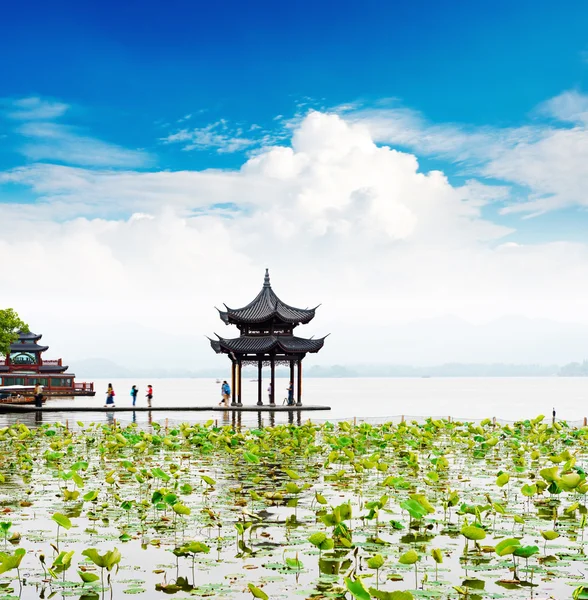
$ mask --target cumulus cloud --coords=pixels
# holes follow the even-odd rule
[[[523,193],[516,202],[511,200],[503,210],[504,213],[526,213],[532,215],[571,206],[588,206],[588,198],[584,192],[587,183],[584,165],[588,159],[588,96],[576,91],[567,91],[539,106],[536,115],[550,118],[549,122],[535,121],[528,125],[506,128],[468,126],[467,124],[431,124],[418,112],[397,106],[382,108],[347,107],[341,110],[347,119],[365,125],[376,141],[409,148],[419,154],[439,157],[459,163],[462,172],[480,177],[497,179],[522,187]]]
[[[307,335],[334,333],[321,356],[324,362],[385,360],[402,355],[389,329],[394,323],[453,314],[478,322],[510,314],[587,321],[584,308],[588,297],[588,250],[584,244],[560,243],[529,246],[511,243],[511,230],[485,216],[488,206],[508,199],[509,189],[473,180],[454,186],[441,171],[422,172],[415,155],[375,143],[369,124],[313,111],[293,130],[291,145],[271,147],[248,159],[239,170],[164,172],[117,171],[44,164],[29,165],[0,175],[0,182],[29,186],[39,198],[37,204],[0,204],[0,236],[0,255],[7,264],[18,265],[18,279],[33,286],[4,285],[2,303],[18,307],[35,329],[51,323],[76,354],[109,356],[124,361],[157,361],[168,366],[205,365],[215,361],[203,335],[215,332],[231,335],[218,320],[214,305],[244,305],[259,291],[265,266],[270,267],[275,290],[289,303],[305,306],[323,303],[315,322],[304,328]],[[133,339],[138,329],[150,331],[151,344],[136,344]],[[445,360],[440,346],[437,360]],[[176,337],[166,344],[171,331]]]

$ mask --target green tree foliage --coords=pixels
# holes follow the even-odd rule
[[[22,321],[14,310],[14,309],[9,308],[7,309],[0,309],[0,357],[6,356],[9,353],[10,345],[18,339],[18,332],[23,331],[28,332],[29,330],[28,325]]]

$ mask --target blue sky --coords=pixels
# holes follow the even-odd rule
[[[537,105],[567,89],[584,89],[587,69],[585,24],[588,17],[588,6],[581,2],[514,2],[472,3],[298,2],[294,5],[272,2],[241,3],[172,2],[164,7],[158,2],[65,2],[56,5],[39,2],[12,3],[6,10],[0,26],[0,53],[10,59],[4,64],[1,87],[3,97],[39,96],[59,99],[72,105],[68,123],[83,127],[110,142],[155,152],[160,168],[195,168],[239,165],[239,157],[211,152],[182,153],[178,147],[165,147],[157,142],[179,118],[192,113],[192,124],[203,126],[222,118],[245,129],[255,124],[272,130],[276,115],[291,117],[301,103],[328,108],[360,99],[369,104],[384,98],[396,98],[400,104],[419,111],[432,121],[503,127],[523,123]],[[4,151],[2,165],[15,165],[19,159]]]
[[[0,84],[0,222],[0,253],[18,258],[24,272],[35,278],[39,254],[89,272],[89,288],[140,286],[148,276],[162,289],[173,289],[173,279],[194,268],[194,278],[217,280],[227,270],[244,282],[270,263],[288,275],[287,285],[304,276],[333,290],[376,286],[399,318],[418,319],[450,314],[473,320],[516,314],[552,319],[584,319],[580,299],[588,300],[588,291],[577,282],[588,281],[587,212],[588,88],[588,4],[580,2],[406,3],[364,2],[167,2],[65,2],[54,4],[31,2],[8,5],[0,23],[0,54],[5,57]],[[126,314],[106,293],[99,306],[147,327],[159,307],[178,300],[160,296],[136,314],[131,303]],[[64,304],[63,290],[49,278],[45,287],[49,307]],[[34,243],[25,269],[21,236]],[[201,308],[232,299],[203,296]],[[24,295],[11,300],[37,311]],[[188,316],[193,309],[187,301],[176,312]],[[77,310],[81,297],[71,299],[73,314]]]

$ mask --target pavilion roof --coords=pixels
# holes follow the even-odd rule
[[[25,343],[16,342],[10,345],[10,352],[33,352],[31,353],[40,352],[45,352],[50,347],[46,346],[41,346],[34,342],[32,343],[29,342]]]
[[[276,350],[279,350],[286,353],[316,353],[323,347],[325,338],[309,339],[292,336],[281,335],[277,336],[272,335],[268,336],[241,336],[237,338],[229,339],[223,338],[217,335],[218,340],[210,340],[212,348],[218,353],[225,353],[234,352],[240,354],[266,354]]]
[[[271,287],[268,269],[267,268],[262,289],[252,302],[242,308],[234,309],[225,306],[227,310],[223,311],[219,310],[219,314],[222,320],[227,324],[252,324],[265,322],[277,317],[283,322],[293,324],[305,324],[309,322],[314,318],[317,307],[310,309],[302,309],[293,307],[285,303],[279,299]]]
[[[27,332],[19,331],[18,334],[18,339],[22,341],[37,341],[41,339],[43,335],[39,334],[36,334],[32,332]]]
[[[69,368],[67,365],[63,366],[55,365],[39,365],[38,369],[40,373],[63,373]]]

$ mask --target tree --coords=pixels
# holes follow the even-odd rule
[[[28,332],[29,330],[28,325],[21,320],[16,312],[12,308],[0,309],[0,357],[6,356],[10,350],[10,345],[18,339],[18,332],[23,331]]]

